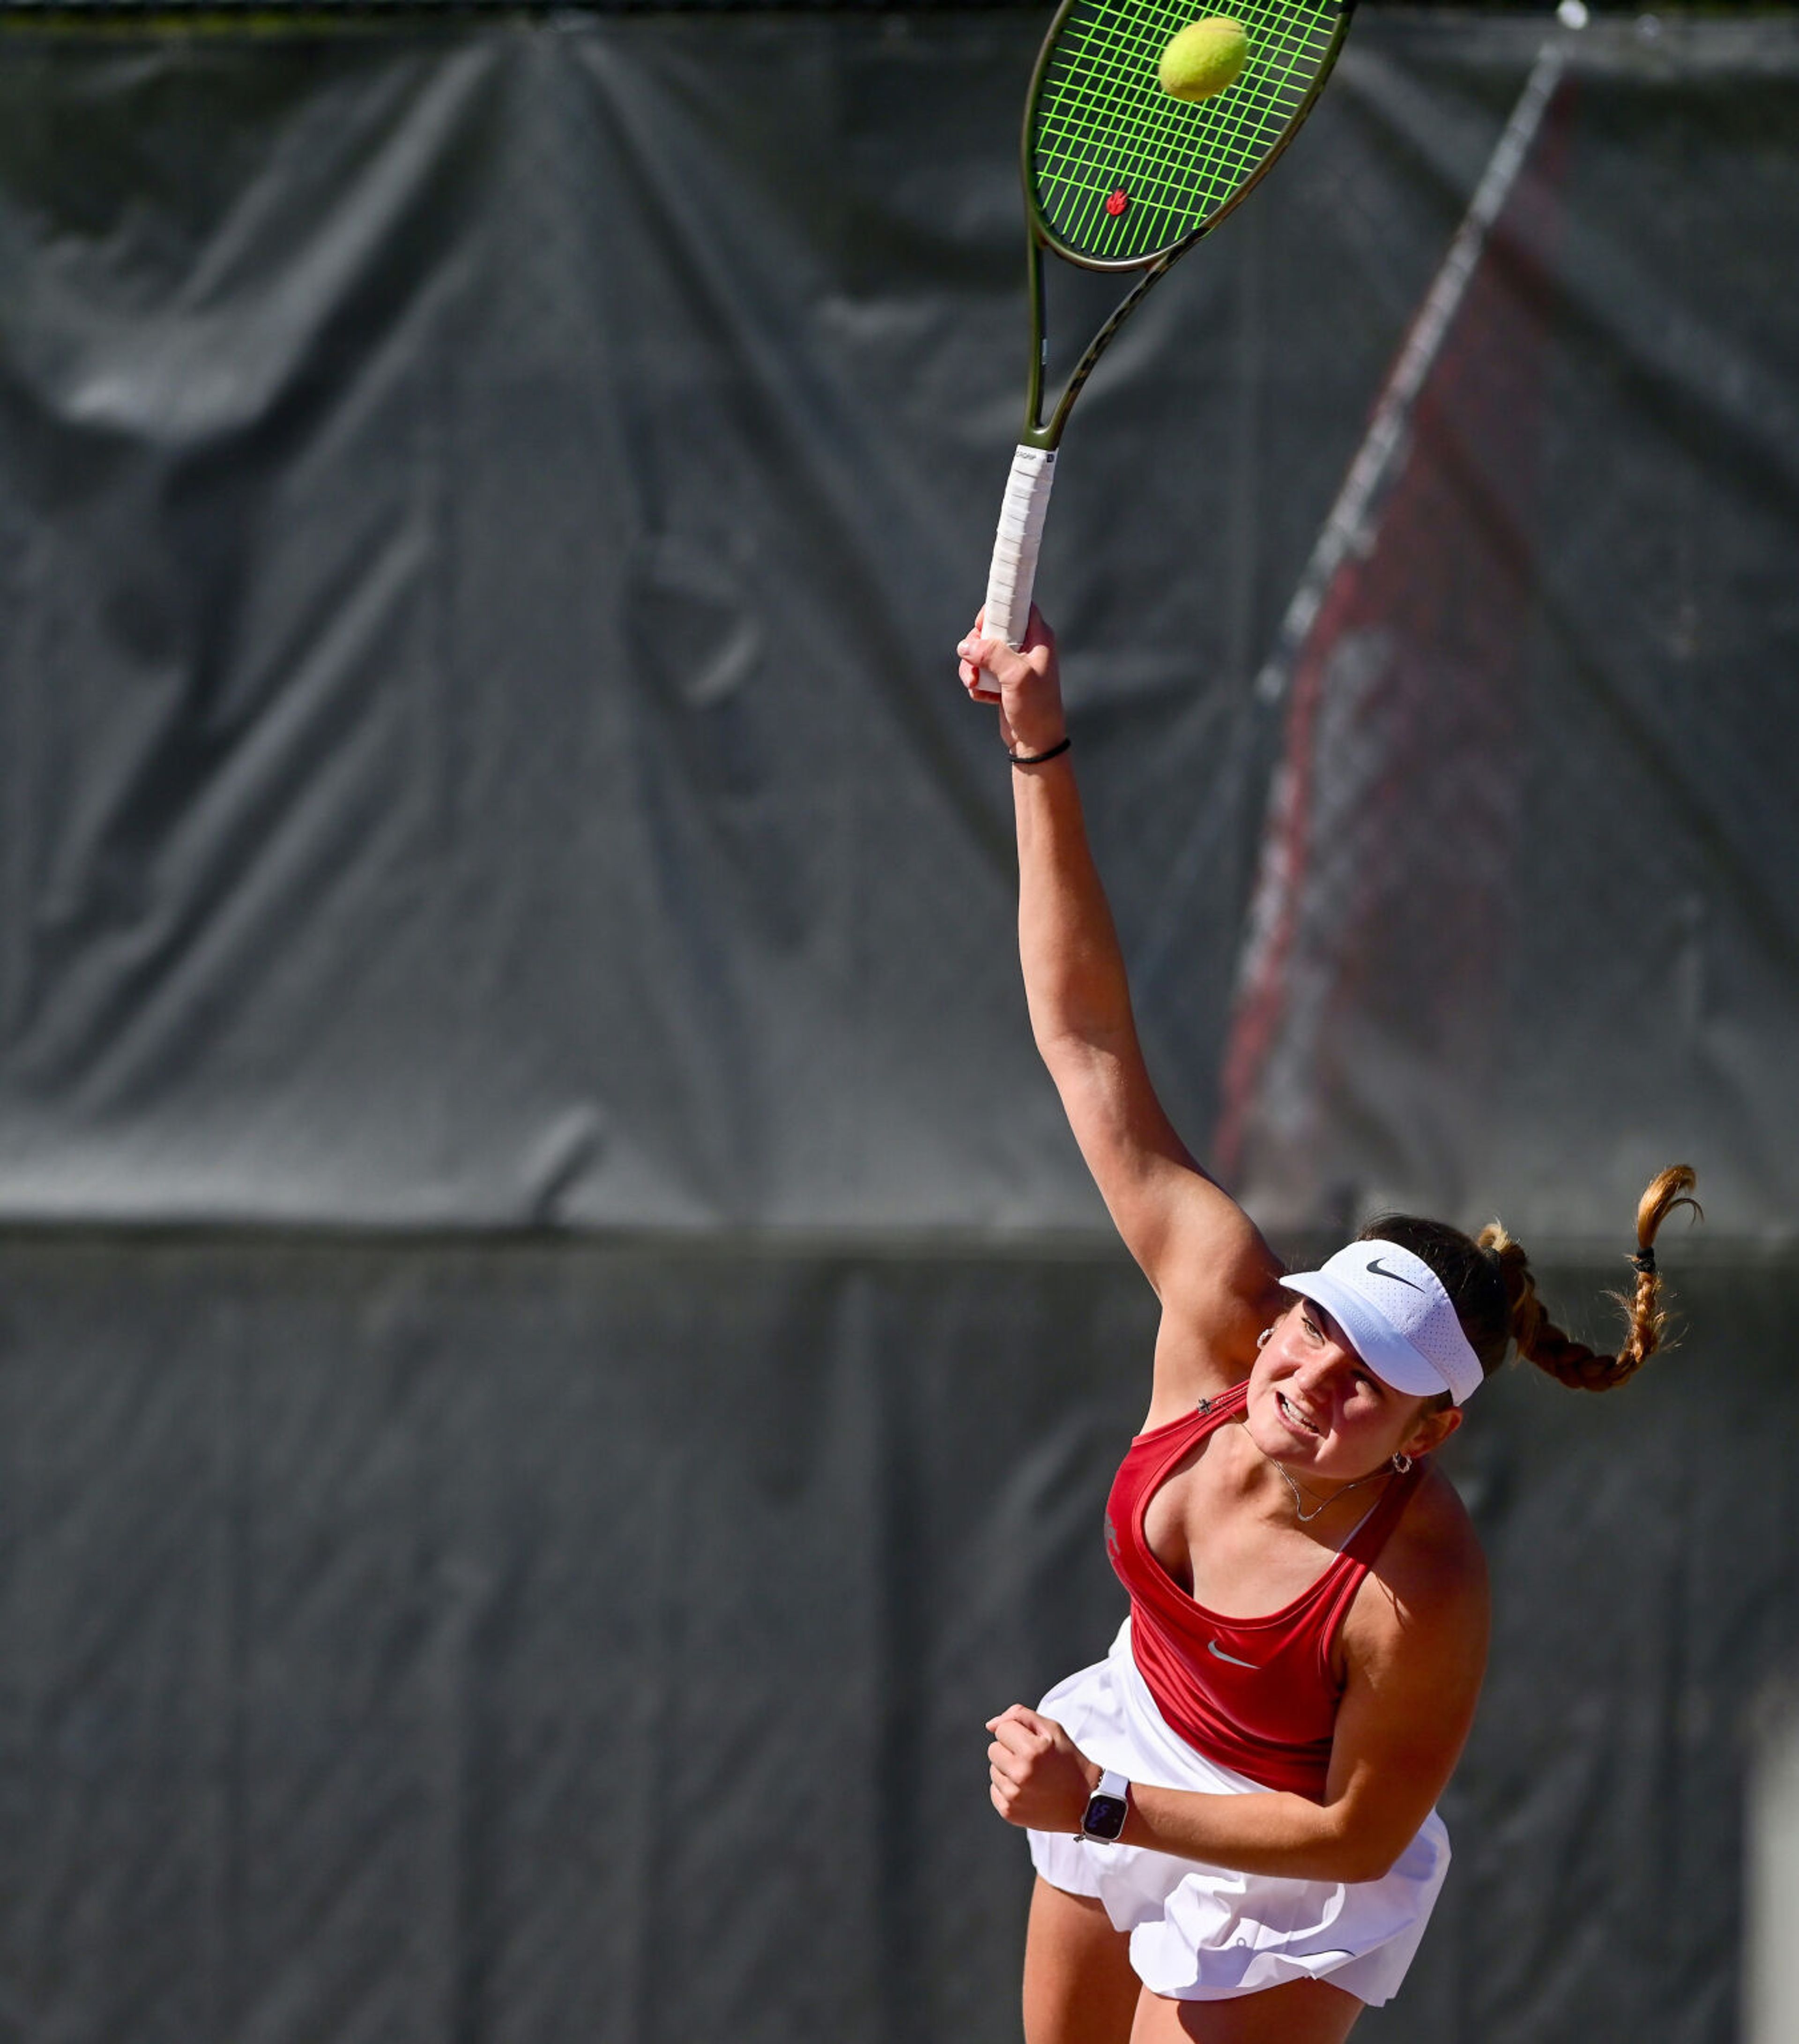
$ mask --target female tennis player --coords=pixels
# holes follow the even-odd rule
[[[1655,1348],[1663,1327],[1652,1244],[1660,1222],[1694,1182],[1684,1166],[1663,1173],[1639,1204],[1629,1330],[1616,1356],[1598,1356],[1548,1324],[1521,1249],[1494,1225],[1476,1241],[1439,1222],[1390,1216],[1312,1272],[1288,1275],[1247,1216],[1193,1160],[1164,1115],[1145,1071],[1111,917],[1087,846],[1068,746],[1053,639],[1034,611],[1021,651],[972,634],[959,647],[961,680],[974,701],[998,705],[1001,736],[1014,761],[1023,967],[1035,1037],[1112,1216],[1161,1301],[1149,1410],[1110,1493],[1105,1537],[1132,1608],[1106,1658],[1057,1685],[1035,1710],[1015,1704],[989,1723],[991,1800],[1007,1821],[1028,1829],[1036,1869],[1023,1993],[1027,2044],[1334,2044],[1397,1988],[1417,1946],[1448,1864],[1448,1839],[1434,1808],[1469,1731],[1483,1671],[1489,1617],[1483,1560],[1464,1508],[1431,1459],[1511,1345],[1569,1385],[1603,1390],[1627,1378]]]

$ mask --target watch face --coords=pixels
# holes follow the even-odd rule
[[[1108,1842],[1115,1842],[1121,1835],[1127,1815],[1127,1803],[1124,1798],[1095,1793],[1089,1800],[1082,1823],[1083,1835]]]

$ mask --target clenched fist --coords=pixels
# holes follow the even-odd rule
[[[994,1738],[989,1749],[990,1800],[1002,1817],[1013,1824],[1045,1831],[1078,1834],[1088,1799],[1100,1781],[1101,1769],[1081,1754],[1060,1724],[1024,1706],[1015,1704],[986,1725]]]

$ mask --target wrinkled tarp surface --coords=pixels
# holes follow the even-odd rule
[[[1028,1858],[986,1803],[982,1719],[1101,1652],[1122,1608],[1100,1539],[1105,1489],[1145,1401],[1154,1300],[1122,1258],[1090,1252],[850,1257],[733,1247],[156,1243],[0,1238],[0,1494],[5,1509],[0,1669],[0,2034],[68,2044],[677,2043],[730,2036],[761,2044],[1013,2044]],[[1743,1765],[1754,1704],[1799,1640],[1799,1523],[1789,1466],[1799,1406],[1789,1350],[1799,1289],[1789,1267],[1685,1261],[1686,1343],[1605,1398],[1513,1371],[1481,1393],[1450,1461],[1493,1560],[1497,1621],[1492,1669],[1472,1745],[1443,1808],[1458,1851],[1440,1914],[1404,1993],[1357,2030],[1377,2044],[1732,2044],[1737,1987]],[[1618,1259],[1543,1274],[1551,1303],[1597,1334]]]
[[[1024,332],[1013,111],[1040,25],[1029,16],[855,16],[420,23],[351,33],[9,35],[0,100],[0,1209],[14,1216],[484,1225],[1103,1226],[1026,1037],[1013,962],[1006,769],[948,663],[979,590],[1019,405]],[[1251,685],[1382,382],[1540,43],[1529,21],[1363,18],[1326,99],[1274,178],[1163,285],[1101,366],[1067,440],[1040,591],[1063,634],[1083,782],[1160,1082],[1181,1127],[1205,1145],[1228,1055],[1238,1181],[1291,1225],[1386,1197],[1559,1233],[1616,1234],[1649,1168],[1690,1155],[1729,1233],[1789,1231],[1799,1188],[1795,750],[1784,694],[1797,639],[1799,31],[1791,19],[1593,24],[1418,417],[1393,517],[1288,720]],[[1270,995],[1242,945],[1257,870],[1290,854],[1306,952]],[[1313,836],[1264,830],[1276,761],[1316,764]]]

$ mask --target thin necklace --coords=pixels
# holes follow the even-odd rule
[[[1299,1484],[1282,1466],[1260,1450],[1257,1450],[1282,1477],[1292,1493],[1297,1520],[1300,1524],[1308,1524],[1348,1492],[1393,1473],[1386,1463],[1363,1477],[1351,1481],[1330,1496],[1321,1500]],[[1301,1503],[1301,1494],[1315,1500],[1313,1511],[1307,1513]]]

